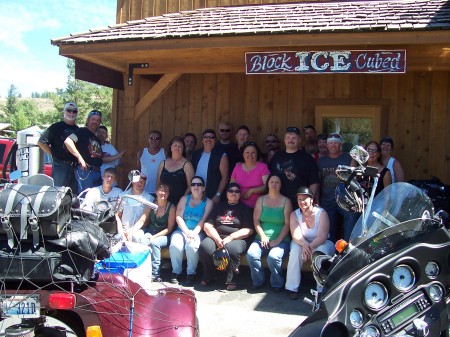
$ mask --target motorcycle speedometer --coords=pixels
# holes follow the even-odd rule
[[[374,310],[378,310],[384,307],[388,300],[388,292],[385,286],[379,282],[375,281],[368,284],[365,289],[364,294],[364,302],[368,308]]]
[[[425,272],[428,278],[432,279],[438,276],[440,271],[438,264],[435,262],[431,261],[427,263],[425,267]]]
[[[394,286],[400,291],[407,291],[411,289],[414,285],[415,283],[415,275],[413,269],[407,265],[402,264],[395,267],[393,272],[392,275],[392,281]]]

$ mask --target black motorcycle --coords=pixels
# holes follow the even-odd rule
[[[319,255],[313,256],[313,269],[315,280],[324,286],[321,295],[314,292],[313,313],[300,324],[290,335],[297,337],[345,337],[420,336],[449,336],[450,266],[450,238],[448,214],[441,212],[435,215],[431,199],[420,189],[408,183],[396,183],[387,187],[375,197],[368,198],[358,184],[359,176],[370,175],[377,177],[372,170],[361,165],[357,168],[341,167],[337,170],[344,181],[340,188],[344,188],[354,207],[362,207],[363,213],[355,226],[348,244],[340,242],[336,245],[338,252],[334,257]]]

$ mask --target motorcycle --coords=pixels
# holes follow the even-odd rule
[[[43,177],[44,184],[39,184],[39,179],[29,177],[32,184],[5,183],[0,188],[0,336],[90,337],[113,336],[121,337],[142,336],[198,336],[199,332],[196,310],[196,299],[193,291],[181,288],[167,287],[162,283],[154,284],[149,277],[141,277],[149,271],[131,273],[138,258],[144,260],[151,269],[149,249],[132,250],[132,244],[114,241],[102,228],[113,220],[115,210],[105,203],[92,212],[79,209],[79,201],[71,196],[70,189],[51,186],[47,177]],[[119,205],[131,198],[134,203],[142,203],[150,207],[157,206],[138,197],[123,195],[119,201]]]
[[[352,157],[361,164],[357,167],[338,166],[337,173],[343,182],[337,189],[345,188],[346,196],[354,201],[352,206],[361,207],[362,214],[354,228],[348,243],[340,241],[336,243],[336,254],[331,257],[320,253],[314,254],[312,264],[315,281],[324,288],[322,292],[311,291],[315,297],[314,301],[307,299],[313,306],[313,313],[302,322],[289,336],[296,337],[332,337],[437,336],[442,337],[449,336],[450,268],[450,238],[448,214],[442,211],[435,214],[431,200],[422,190],[408,183],[396,183],[387,187],[375,197],[373,192],[376,188],[377,176],[376,171],[362,165],[367,154],[363,148],[352,149]],[[360,187],[358,180],[364,176],[374,177],[375,182],[370,198]]]

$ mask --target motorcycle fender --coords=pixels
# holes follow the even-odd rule
[[[319,309],[320,310],[316,311],[304,320],[288,337],[318,337],[322,336],[322,332],[327,322],[327,316],[325,312]]]

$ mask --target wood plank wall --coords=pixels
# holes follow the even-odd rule
[[[149,80],[139,78],[135,85],[115,94],[115,114],[117,118],[113,138],[119,149],[129,149],[119,173],[124,177],[130,169],[136,168],[136,152],[147,144],[148,131],[159,128],[163,134],[163,142],[165,146],[173,135],[180,135],[188,131],[193,132],[199,136],[204,128],[216,128],[219,121],[230,121],[235,128],[242,124],[249,126],[256,141],[262,146],[266,134],[273,132],[282,137],[284,129],[290,125],[302,126],[314,123],[314,104],[321,101],[337,100],[343,104],[383,101],[388,101],[387,113],[382,122],[381,134],[392,136],[396,144],[395,155],[403,165],[407,179],[425,179],[435,175],[450,185],[450,72],[411,72],[404,75],[363,75],[359,74],[321,75],[277,75],[247,76],[243,74],[184,74],[138,121],[123,111],[133,111],[134,105],[154,83]],[[179,11],[218,6],[290,2],[296,1],[244,0],[117,0],[117,23]]]
[[[300,127],[314,123],[314,105],[322,102],[340,104],[387,103],[387,112],[381,122],[381,136],[387,135],[392,136],[395,142],[395,154],[405,169],[407,179],[424,179],[436,176],[450,184],[450,72],[414,72],[403,75],[365,75],[361,74],[315,75],[277,75],[247,76],[243,74],[185,74],[138,120],[127,119],[126,114],[118,114],[117,126],[118,134],[126,135],[117,139],[119,149],[129,149],[129,155],[124,160],[124,168],[129,169],[135,168],[135,153],[147,144],[147,137],[150,130],[155,129],[161,130],[163,134],[163,145],[167,145],[172,136],[193,132],[199,137],[204,128],[217,128],[219,121],[229,121],[235,129],[243,123],[251,129],[253,139],[264,149],[264,140],[266,135],[273,132],[282,137],[286,127],[292,125]],[[118,110],[128,109],[132,101],[137,99],[138,94],[132,95],[136,91],[144,92],[152,84],[148,81],[141,79],[139,83],[141,90],[137,90],[138,84],[119,94]]]

